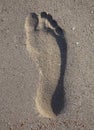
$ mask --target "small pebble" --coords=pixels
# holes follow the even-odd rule
[[[75,27],[72,27],[73,32],[75,29]]]
[[[94,10],[91,10],[91,14],[94,14]]]
[[[76,42],[76,45],[80,44],[78,43],[80,42]]]
[[[93,26],[90,22],[89,26],[92,27]]]

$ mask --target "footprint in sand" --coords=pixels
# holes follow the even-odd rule
[[[64,33],[62,29],[58,26],[57,22],[54,20],[53,19],[51,15],[46,13],[47,12],[41,12],[40,16],[34,13],[29,14],[26,18],[25,24],[26,38],[26,48],[29,53],[29,54],[36,64],[36,65],[38,68],[40,74],[39,81],[37,88],[37,91],[35,101],[36,107],[39,113],[44,117],[50,118],[54,118],[57,114],[59,114],[64,106],[64,90],[63,83],[65,70],[66,64],[66,60],[67,48],[66,41],[64,37]]]

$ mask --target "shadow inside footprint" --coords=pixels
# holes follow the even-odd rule
[[[55,37],[58,47],[59,46],[61,57],[61,62],[60,71],[60,75],[57,86],[56,87],[55,91],[52,97],[51,104],[51,108],[52,106],[53,111],[56,115],[60,114],[61,110],[63,110],[63,109],[65,105],[65,99],[64,84],[64,78],[65,72],[67,61],[67,43],[65,38],[63,29],[62,29],[57,25],[55,28],[56,34],[52,29],[48,28],[48,32]],[[52,23],[53,25],[55,20],[52,19],[52,22],[50,19],[50,23],[53,27]]]
[[[65,99],[64,84],[64,76],[66,67],[67,59],[67,45],[65,37],[64,38],[64,33],[62,33],[63,35],[57,35],[59,36],[55,35],[56,40],[60,50],[61,56],[61,64],[60,71],[60,75],[57,86],[56,85],[56,89],[52,97],[51,105],[54,113],[57,115],[59,114],[64,107],[65,103]],[[63,32],[63,30],[61,31]]]

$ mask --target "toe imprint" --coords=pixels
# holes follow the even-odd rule
[[[47,12],[41,12],[41,18],[40,15],[36,15],[35,13],[31,13],[31,14],[27,16],[25,23],[26,39],[26,48],[29,53],[29,54],[31,57],[35,62],[36,63],[39,70],[40,76],[40,82],[38,87],[37,85],[36,100],[35,98],[36,107],[39,113],[44,117],[51,118],[55,117],[58,113],[60,113],[62,107],[64,103],[64,97],[63,80],[64,70],[62,70],[62,65],[65,70],[65,65],[63,66],[64,62],[63,64],[64,61],[66,65],[66,53],[65,56],[65,60],[61,61],[63,53],[62,52],[63,50],[61,49],[63,45],[63,41],[66,45],[66,42],[62,38],[61,33],[62,35],[62,30],[58,25],[56,21],[54,20],[53,19],[51,15],[46,13]],[[52,30],[49,26],[49,22],[51,25],[53,29]],[[37,32],[37,28],[39,28],[38,30]],[[63,49],[68,48],[66,47]]]

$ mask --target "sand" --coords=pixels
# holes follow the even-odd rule
[[[0,0],[0,130],[54,130],[52,129],[61,130],[93,130],[94,126],[94,1],[92,0],[49,0],[45,1],[41,0],[40,1],[36,0],[27,0],[29,1],[21,0],[16,1],[12,0],[7,1],[5,0]],[[36,91],[38,86],[38,82],[40,75],[38,72],[38,68],[33,60],[28,53],[26,49],[26,36],[24,27],[25,23],[25,19],[30,12],[34,12],[38,14],[43,11],[45,11],[51,14],[65,32],[67,44],[67,63],[64,78],[65,101],[65,105],[60,114],[58,114],[56,118],[52,119],[46,118],[40,115],[37,111],[35,105]]]

